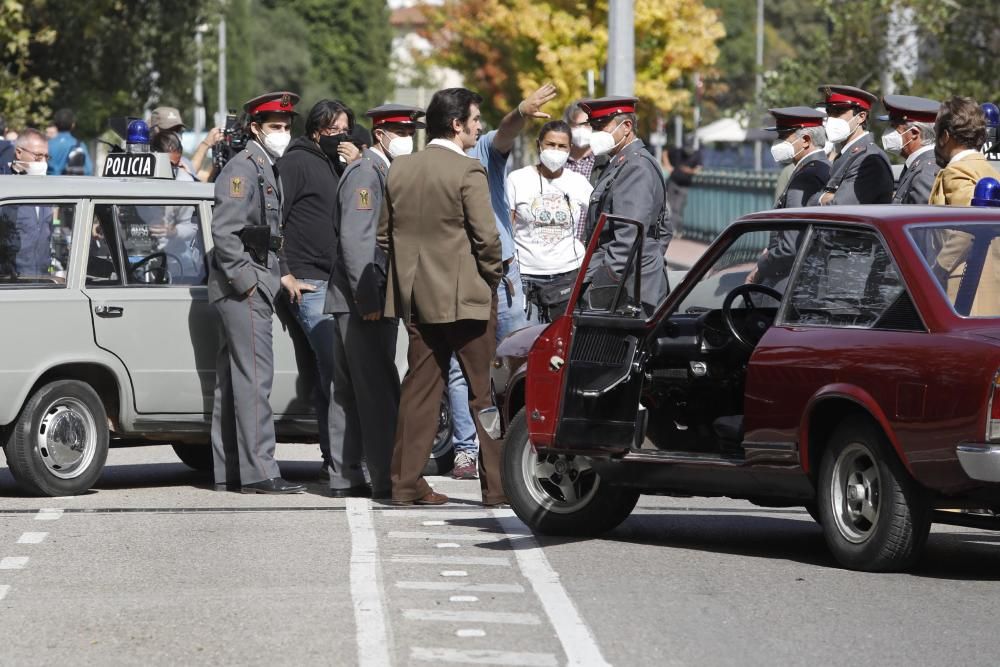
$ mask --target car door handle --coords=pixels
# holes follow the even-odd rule
[[[94,311],[99,317],[112,318],[121,317],[125,309],[121,306],[114,306],[100,305],[95,307]]]

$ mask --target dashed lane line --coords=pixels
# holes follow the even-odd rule
[[[494,510],[493,514],[503,529],[512,540],[517,540],[514,550],[515,557],[522,573],[531,584],[560,641],[568,661],[567,665],[593,667],[608,665],[602,654],[594,636],[561,583],[559,575],[551,566],[541,547],[527,528],[510,510]]]
[[[519,584],[476,584],[454,581],[431,582],[425,581],[399,581],[395,583],[395,587],[406,590],[424,590],[429,591],[452,592],[505,593],[522,594],[526,590]]]
[[[453,595],[449,597],[449,602],[476,602],[480,599],[476,596],[468,595]]]
[[[48,534],[47,532],[26,532],[21,535],[17,541],[18,544],[38,544],[44,541]]]
[[[439,549],[456,548],[460,548],[461,544],[456,543],[445,542],[447,543],[438,543],[434,546]]]
[[[444,570],[440,572],[440,576],[447,577],[464,577],[468,576],[468,572],[464,570]]]
[[[436,622],[507,624],[520,625],[541,625],[541,620],[537,615],[529,613],[513,612],[500,612],[480,611],[428,609],[403,609],[403,615],[406,620]]]
[[[0,570],[10,570],[23,569],[27,564],[29,560],[29,557],[4,557],[0,559]]]
[[[535,653],[473,649],[433,648],[412,647],[410,655],[411,660],[425,662],[473,664],[509,666],[538,667],[554,667],[558,664],[554,655],[543,653]]]
[[[485,630],[478,628],[461,628],[455,631],[455,636],[462,638],[485,637],[486,635]]]
[[[1,601],[5,598],[8,593],[10,589],[10,585],[0,585],[0,601]]]
[[[380,667],[393,665],[390,649],[392,645],[384,609],[376,534],[373,526],[370,500],[361,498],[348,498],[346,506],[351,539],[350,578],[350,587],[354,610],[358,666],[363,667]]]
[[[58,520],[63,514],[65,510],[58,508],[42,508],[44,509],[39,509],[35,517],[36,520],[44,521],[47,520]]]

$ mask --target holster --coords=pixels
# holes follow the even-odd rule
[[[271,238],[270,229],[269,225],[246,225],[237,233],[243,243],[245,249],[250,255],[253,260],[269,269],[269,254]]]

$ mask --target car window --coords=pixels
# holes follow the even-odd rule
[[[33,287],[64,287],[69,269],[71,243],[75,219],[76,206],[68,204],[19,202],[0,205],[0,286]]]
[[[680,303],[677,313],[697,313],[720,309],[727,294],[737,287],[747,282],[755,282],[781,291],[786,281],[798,249],[798,241],[801,231],[797,229],[781,231],[776,229],[772,231],[756,231],[746,232],[737,237],[701,276],[696,284]],[[768,257],[769,244],[776,247],[781,233],[788,246],[786,256],[773,252]],[[776,306],[771,299],[767,305]]]
[[[793,280],[783,324],[915,330],[924,328],[889,253],[879,237],[871,231],[821,228],[814,231],[802,260],[801,267]]]
[[[953,309],[959,315],[965,317],[1000,317],[1000,225],[980,223],[970,224],[923,225],[906,229],[925,263],[925,267],[941,287]]]
[[[90,255],[88,261],[87,284],[91,286],[114,285],[144,286],[148,285],[169,286],[183,286],[206,285],[207,273],[199,207],[192,204],[164,203],[160,204],[99,204],[95,206]]]

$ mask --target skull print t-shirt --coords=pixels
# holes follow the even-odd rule
[[[526,275],[553,275],[578,269],[583,259],[585,248],[575,235],[576,222],[586,210],[592,190],[588,179],[565,168],[557,178],[549,179],[541,175],[537,167],[533,165],[512,172],[507,176],[506,193],[508,205],[513,213],[514,240],[521,274]]]

